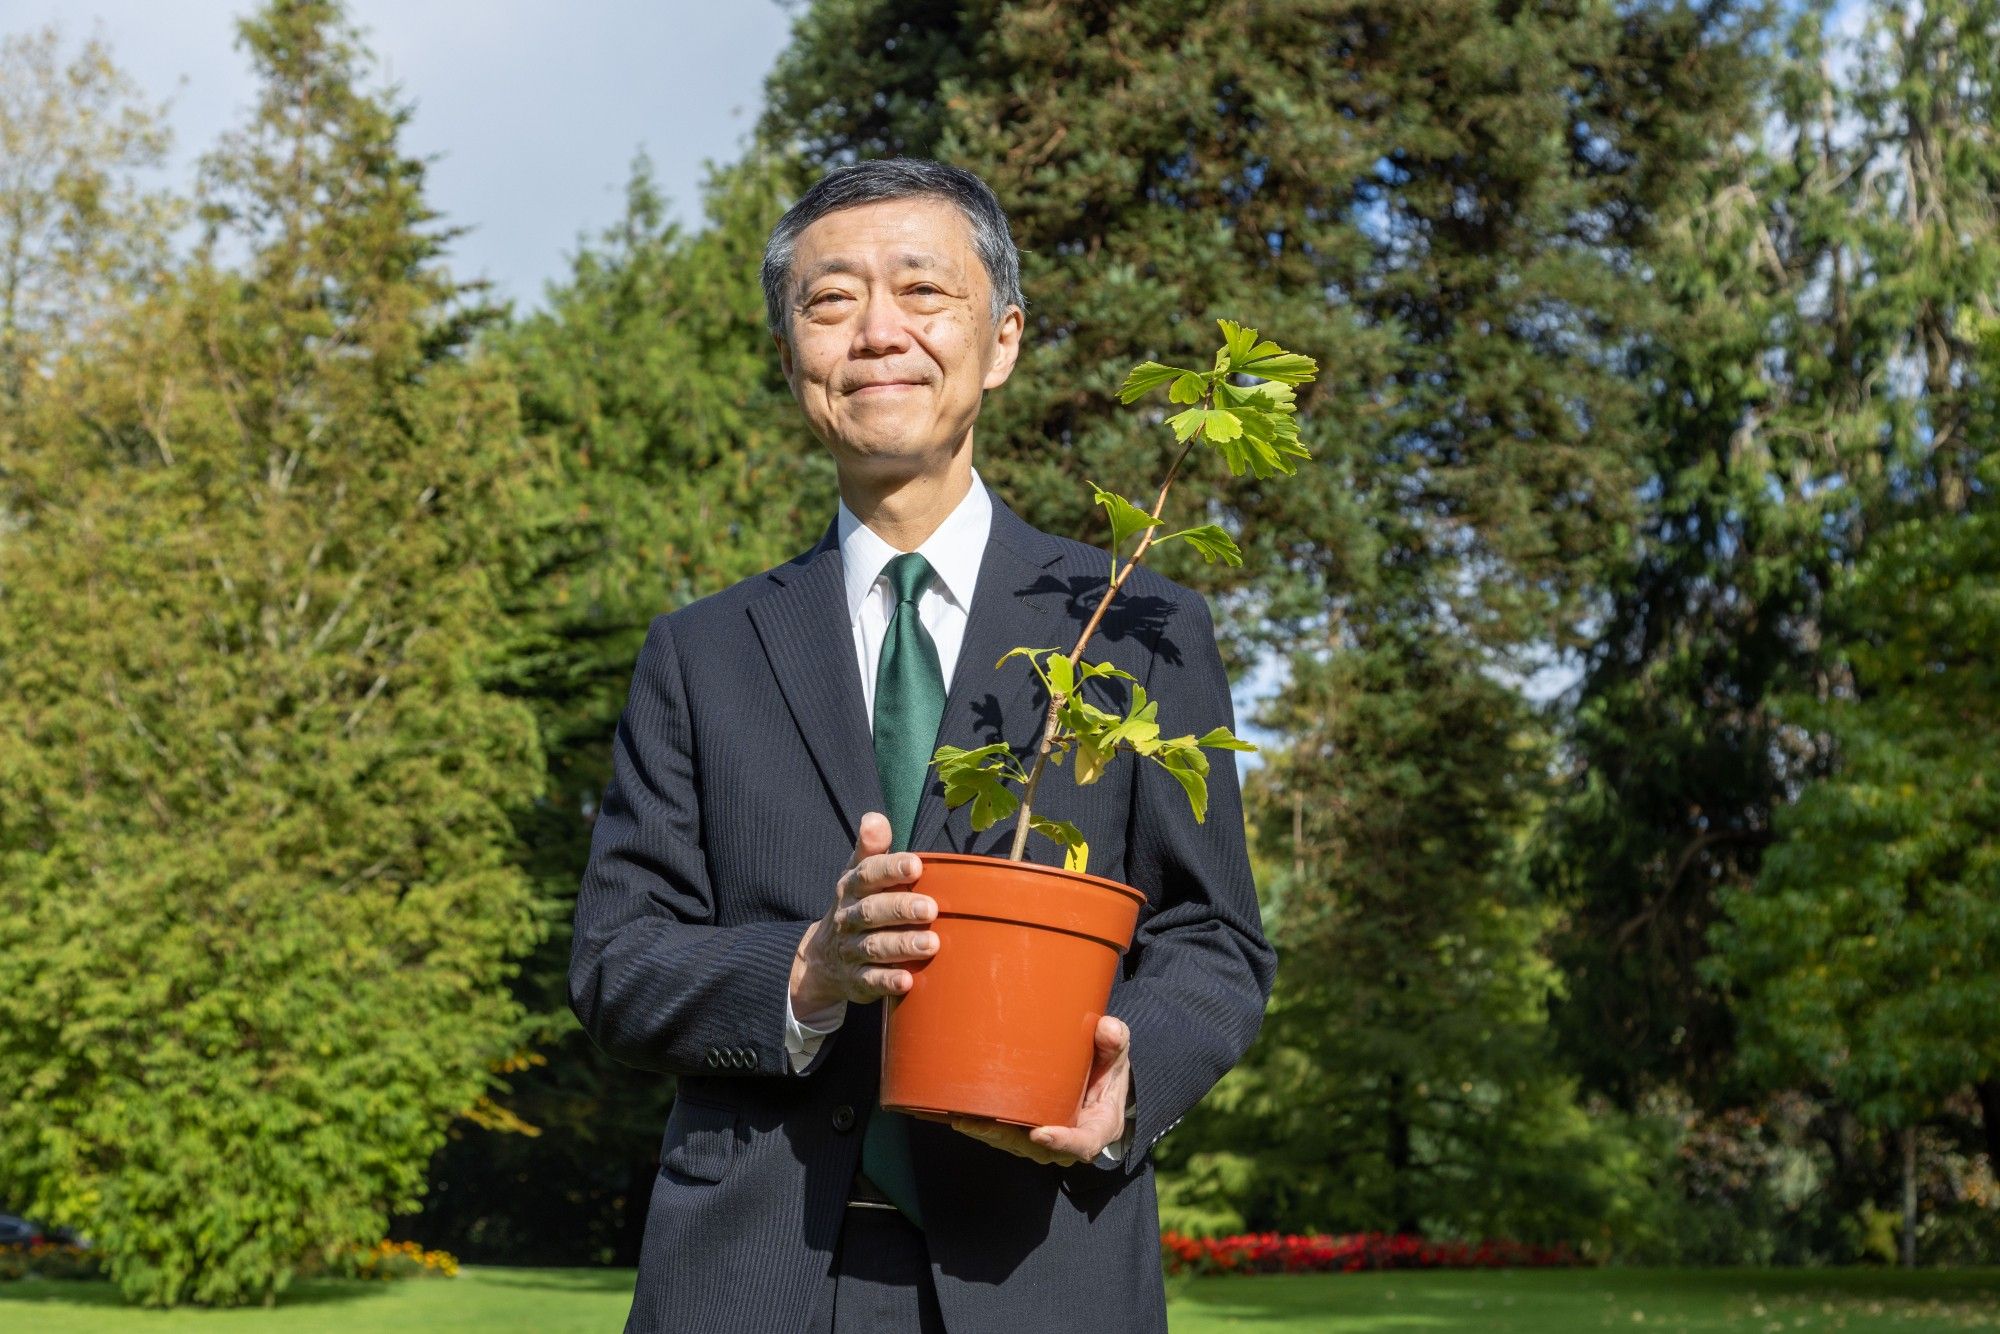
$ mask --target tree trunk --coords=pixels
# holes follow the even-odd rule
[[[1903,1209],[1902,1264],[1905,1268],[1914,1268],[1916,1264],[1916,1232],[1918,1216],[1917,1183],[1917,1143],[1915,1126],[1908,1126],[1902,1132],[1903,1164]]]

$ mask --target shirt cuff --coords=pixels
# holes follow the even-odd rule
[[[1136,1125],[1136,1108],[1132,1101],[1128,1100],[1123,1133],[1118,1140],[1104,1147],[1092,1161],[1091,1165],[1102,1168],[1113,1168],[1119,1166],[1130,1152]]]
[[[838,1030],[844,1022],[847,1002],[843,1000],[802,1020],[794,1014],[788,988],[785,999],[785,1045],[793,1072],[798,1073],[810,1064],[827,1035]]]

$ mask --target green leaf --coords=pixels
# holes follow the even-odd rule
[[[1223,409],[1211,409],[1206,412],[1207,439],[1212,443],[1220,443],[1238,438],[1244,433],[1242,422],[1236,413]]]
[[[1192,404],[1201,402],[1208,390],[1209,380],[1205,376],[1192,372],[1185,372],[1174,381],[1169,393],[1170,401],[1175,403]]]
[[[983,830],[1012,814],[1019,804],[1019,799],[1006,785],[1008,781],[1025,782],[1008,744],[1000,742],[970,750],[951,746],[939,746],[932,757],[945,787],[945,802],[952,809],[972,801],[971,821],[975,829]]]
[[[1132,535],[1164,522],[1115,493],[1107,491],[1091,482],[1095,502],[1106,509],[1112,524],[1114,549],[1122,545]]]
[[[1226,749],[1249,752],[1256,752],[1259,748],[1254,744],[1237,737],[1226,727],[1216,727],[1197,740],[1196,744],[1201,747]]]
[[[1216,524],[1205,524],[1163,536],[1159,541],[1184,540],[1197,548],[1207,563],[1222,561],[1234,567],[1243,564],[1242,552],[1227,532]]]
[[[1173,430],[1177,442],[1184,442],[1205,424],[1206,410],[1195,407],[1168,418],[1167,423]]]
[[[1256,349],[1253,354],[1240,363],[1232,362],[1232,371],[1290,385],[1306,383],[1316,378],[1317,364],[1313,358],[1280,349],[1268,343]]]
[[[1079,681],[1100,678],[1116,678],[1128,680],[1137,680],[1132,674],[1110,663],[1079,663]]]
[[[1189,373],[1177,368],[1150,361],[1135,366],[1129,373],[1119,393],[1120,402],[1128,405],[1160,385]]]
[[[1164,743],[1152,757],[1180,783],[1187,795],[1197,822],[1204,822],[1207,802],[1206,776],[1209,771],[1208,759],[1189,736]]]
[[[1065,849],[1064,867],[1067,871],[1083,872],[1087,868],[1088,844],[1076,826],[1068,822],[1053,820],[1030,815],[1030,827],[1062,845]]]
[[[1224,355],[1232,368],[1249,356],[1257,338],[1257,330],[1245,328],[1228,319],[1219,319],[1218,323],[1225,340]]]
[[[1044,679],[1052,695],[1068,696],[1074,692],[1075,681],[1073,664],[1065,654],[1051,653],[1044,661]]]

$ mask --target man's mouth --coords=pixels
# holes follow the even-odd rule
[[[879,382],[862,385],[850,391],[854,396],[867,396],[881,394],[899,390],[908,390],[921,387],[918,382]]]

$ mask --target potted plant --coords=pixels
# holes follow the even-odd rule
[[[1089,1077],[1094,1032],[1146,897],[1139,890],[1087,872],[1088,847],[1077,826],[1034,809],[1046,767],[1074,758],[1076,785],[1095,783],[1115,755],[1123,750],[1164,767],[1185,789],[1196,821],[1206,818],[1208,750],[1250,751],[1256,748],[1220,726],[1203,735],[1163,736],[1159,701],[1115,664],[1087,662],[1084,651],[1117,595],[1151,548],[1164,541],[1188,541],[1210,563],[1242,564],[1241,552],[1225,530],[1211,522],[1163,534],[1163,514],[1174,481],[1198,440],[1219,452],[1233,475],[1290,475],[1308,452],[1299,442],[1293,388],[1315,378],[1316,363],[1227,320],[1218,321],[1225,341],[1207,370],[1190,370],[1149,361],[1132,368],[1119,393],[1127,405],[1162,387],[1185,409],[1165,419],[1179,446],[1150,511],[1091,483],[1095,503],[1105,508],[1111,528],[1110,581],[1073,647],[1017,647],[1004,654],[1037,673],[1048,698],[1041,736],[1028,766],[1003,741],[971,749],[940,745],[933,755],[949,808],[972,802],[971,825],[981,831],[1012,815],[1016,822],[1008,858],[923,851],[923,891],[937,903],[938,953],[912,966],[915,987],[885,1002],[881,1103],[892,1110],[933,1118],[961,1114],[1032,1127],[1071,1123]],[[1129,705],[1116,713],[1084,698],[1085,685],[1114,679],[1130,682]],[[1054,839],[1065,852],[1062,869],[1023,860],[1030,832]],[[1121,564],[1120,549],[1137,537]]]

